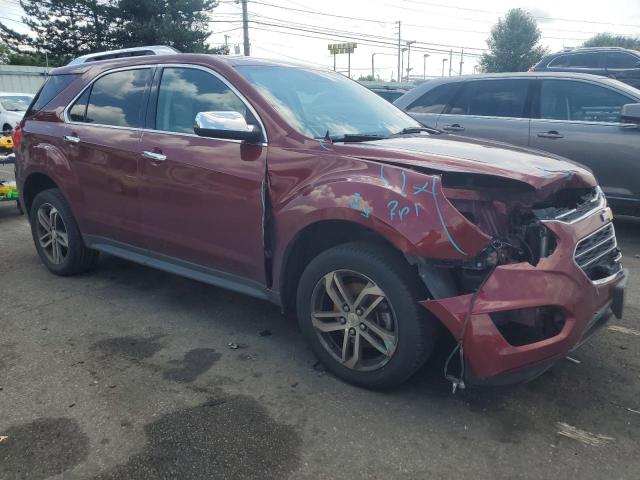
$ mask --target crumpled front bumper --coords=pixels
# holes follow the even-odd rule
[[[616,276],[601,284],[596,284],[589,279],[574,261],[575,245],[582,239],[609,222],[599,212],[572,224],[553,221],[545,223],[557,238],[557,247],[551,256],[542,259],[536,266],[526,263],[499,266],[486,281],[475,301],[464,337],[464,351],[467,369],[466,382],[473,384],[505,384],[528,380],[540,374],[584,341],[614,313],[621,317],[627,275],[625,270],[621,270]],[[511,345],[502,335],[490,317],[489,313],[534,307],[555,307],[564,314],[565,323],[560,333],[544,340],[520,346]],[[472,298],[471,294],[419,302],[437,316],[456,338],[460,338]]]

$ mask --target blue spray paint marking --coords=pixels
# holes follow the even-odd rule
[[[352,209],[359,210],[362,208],[361,215],[365,217],[365,218],[369,218],[369,216],[372,210],[372,207],[368,207],[364,205],[362,197],[360,193],[356,192],[353,197],[350,206]]]
[[[403,181],[402,185],[401,192],[400,192],[402,196],[407,196],[405,195],[406,179],[406,175],[404,171],[401,171]]]
[[[423,192],[427,194],[432,193],[429,189],[429,181],[428,181],[422,186],[414,185],[414,195],[417,195]]]
[[[402,222],[403,217],[407,214],[411,212],[410,211],[409,207],[404,206],[398,213],[399,218]]]
[[[414,203],[415,212],[416,216],[419,216],[419,211],[421,206],[418,202]]]
[[[350,205],[352,209],[358,209],[361,203],[362,199],[361,194],[356,192]]]
[[[395,212],[398,206],[398,201],[394,200],[391,201],[387,203],[387,207],[390,208],[389,215],[390,215],[390,219],[393,219],[395,215]]]
[[[444,221],[443,216],[440,210],[437,200],[435,185],[436,177],[434,176],[432,180],[432,193],[436,209],[439,216],[440,221],[444,231],[448,239],[457,251],[466,256],[467,255],[457,244],[453,239],[446,226]]]
[[[387,187],[390,185],[389,181],[385,178],[384,173],[384,165],[381,165],[380,176],[381,180],[383,180],[383,181]]]

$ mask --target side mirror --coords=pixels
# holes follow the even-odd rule
[[[256,125],[249,125],[242,114],[234,111],[210,111],[208,112],[199,112],[195,118],[194,132],[199,136],[255,142],[261,141],[263,137],[261,129]]]
[[[627,104],[622,107],[621,116],[621,123],[627,123],[640,124],[640,103],[636,103],[632,104]]]

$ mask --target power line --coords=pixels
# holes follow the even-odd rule
[[[321,30],[324,33],[334,33],[337,35],[365,38],[372,40],[379,40],[396,43],[397,42],[396,38],[351,31],[335,29],[331,29],[297,22],[289,22],[285,24],[281,21],[277,19],[258,14],[253,14],[253,16],[276,21],[277,25],[267,22],[261,22],[267,25],[275,26],[279,26],[284,28],[288,28],[292,25],[296,27],[307,28],[317,31]],[[421,41],[416,41],[417,44],[449,48],[482,51],[487,51],[487,49],[474,47],[443,44]],[[257,20],[252,21],[256,23],[261,23]]]
[[[583,23],[603,25],[622,26],[636,28],[640,28],[640,25],[597,21],[574,19],[557,17],[535,16],[533,17],[538,20],[559,21],[577,23]],[[462,7],[437,3],[421,0],[400,0],[404,2],[410,3],[433,6],[458,10],[502,15],[503,12],[492,11],[465,7]]]

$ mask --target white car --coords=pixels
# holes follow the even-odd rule
[[[24,115],[33,98],[33,94],[19,93],[0,93],[0,124],[2,127],[2,132],[10,131],[20,122]]]

